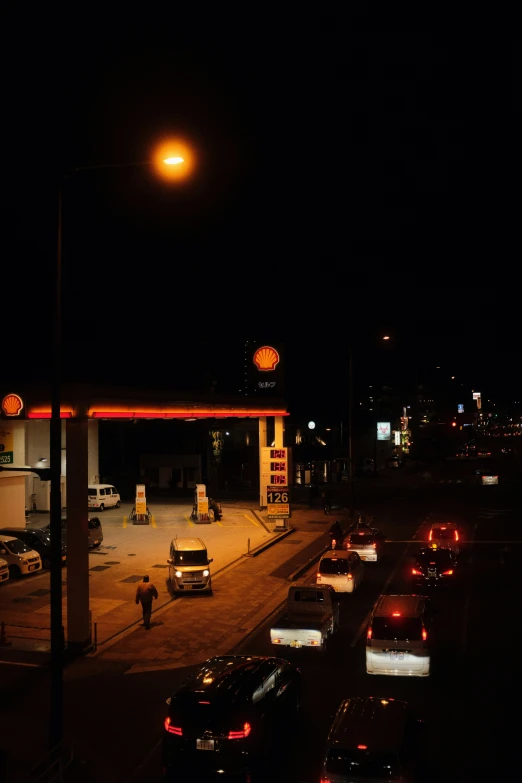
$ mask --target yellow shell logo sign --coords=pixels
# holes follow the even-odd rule
[[[253,361],[254,363],[260,371],[273,371],[279,362],[280,358],[278,352],[273,348],[269,346],[264,346],[258,349],[257,349],[253,357]]]
[[[3,413],[7,416],[13,417],[19,415],[23,407],[23,402],[20,396],[12,393],[7,395],[3,398],[1,406]]]

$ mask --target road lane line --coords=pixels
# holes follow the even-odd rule
[[[408,544],[405,548],[402,554],[396,563],[394,568],[387,579],[382,589],[380,594],[385,594],[386,590],[396,574],[399,568],[404,560],[409,548],[409,543],[418,543],[413,540],[409,540],[406,542],[402,542]],[[373,605],[361,624],[350,646],[351,648],[355,647],[368,624],[373,609]],[[414,535],[417,535],[421,528],[425,524],[424,520],[419,526]]]
[[[260,526],[258,522],[254,520],[246,514],[243,514],[244,517],[250,522],[256,526]]]
[[[469,612],[471,596],[471,592],[473,572],[473,561],[471,561],[471,565],[469,577],[467,581],[467,587],[463,610],[462,628],[461,637],[461,654],[465,653],[467,638],[467,634],[469,622]],[[477,522],[474,526],[470,544],[473,544],[476,532],[479,522]]]
[[[216,524],[220,526],[221,527],[223,527],[223,524],[220,522],[216,520]]]
[[[193,521],[187,516],[184,517],[189,526],[195,526]]]
[[[12,661],[0,660],[0,664],[8,665],[13,666],[19,666],[31,668],[46,668],[49,664],[35,664],[22,662]]]
[[[123,518],[123,528],[126,528],[127,526],[128,518],[129,517],[125,516]]]
[[[153,528],[157,528],[156,521],[153,515],[151,517],[151,524]]]

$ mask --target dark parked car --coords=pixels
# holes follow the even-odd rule
[[[88,520],[88,547],[96,547],[100,545],[103,540],[103,532],[100,519],[97,517],[93,517]],[[62,517],[61,521],[62,537],[62,541],[66,543],[66,539],[67,521],[65,517]],[[50,528],[49,524],[42,530],[49,532]]]
[[[412,569],[412,584],[414,588],[425,589],[423,588],[441,586],[454,585],[458,576],[458,562],[455,553],[448,548],[438,547],[435,545],[432,547],[424,548],[419,551],[416,556],[415,563]]]
[[[43,568],[49,569],[51,564],[51,541],[48,529],[27,529],[25,530],[17,528],[3,528],[0,532],[5,535],[13,536],[22,541],[41,556],[42,564]],[[67,553],[66,543],[62,539],[62,564],[65,565]]]
[[[168,700],[168,714],[165,720],[162,754],[163,773],[166,780],[188,780],[201,781],[208,777],[222,781],[228,779],[248,781],[263,768],[268,775],[269,764],[274,762],[271,756],[279,741],[282,751],[288,743],[288,731],[299,711],[301,674],[297,668],[285,660],[273,657],[224,655],[212,658],[203,663]]]

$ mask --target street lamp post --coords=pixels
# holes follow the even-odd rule
[[[51,396],[50,443],[50,535],[51,539],[50,598],[50,623],[51,645],[50,665],[51,683],[51,704],[49,726],[49,743],[51,751],[61,743],[63,736],[63,657],[65,644],[62,611],[61,491],[62,430],[61,425],[62,343],[62,256],[63,234],[63,197],[65,177],[61,177],[58,187],[57,219],[57,248],[54,285]],[[180,176],[171,179],[182,179],[184,175],[182,168],[187,161],[189,174],[193,166],[192,158],[186,159],[190,152],[186,145],[182,145],[183,154],[179,154],[179,142],[165,142],[157,153],[154,161],[95,165],[74,168],[67,176],[71,177],[79,171],[118,168],[128,168],[155,165],[157,172],[162,164],[180,171]]]
[[[348,422],[348,440],[349,462],[349,482],[350,504],[350,514],[353,519],[354,512],[354,476],[353,453],[353,371],[352,348],[351,344],[349,344],[349,399]]]

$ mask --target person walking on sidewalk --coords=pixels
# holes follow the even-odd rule
[[[150,629],[150,623],[153,599],[158,599],[158,593],[153,583],[149,582],[149,576],[145,575],[142,580],[137,586],[135,603],[137,604],[141,603],[143,615],[143,621],[145,629]]]

